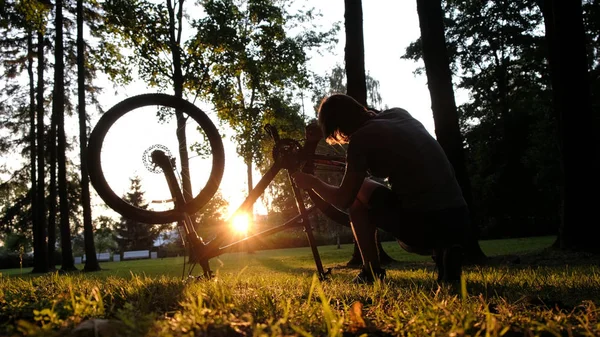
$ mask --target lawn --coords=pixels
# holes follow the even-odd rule
[[[304,248],[228,254],[210,262],[218,276],[209,281],[181,281],[182,258],[103,263],[101,272],[84,274],[31,276],[28,270],[2,270],[0,280],[0,335],[81,336],[265,336],[294,335],[359,336],[363,334],[377,336],[600,336],[600,276],[597,257],[542,250],[551,245],[553,237],[480,242],[484,251],[494,262],[486,267],[476,266],[465,268],[463,288],[437,287],[430,258],[405,253],[394,243],[384,243],[384,248],[397,261],[388,267],[388,277],[385,282],[372,285],[354,285],[349,282],[358,270],[343,267],[352,252],[352,245],[318,247],[325,266],[333,268],[331,280],[320,282],[314,276],[314,262],[309,249]],[[520,257],[501,258],[506,254],[514,254]]]

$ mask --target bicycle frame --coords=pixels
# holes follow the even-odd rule
[[[250,244],[259,239],[294,227],[303,227],[310,245],[319,278],[323,280],[331,274],[331,269],[324,270],[315,239],[309,217],[317,208],[313,206],[306,208],[301,191],[291,178],[291,174],[300,168],[302,164],[309,157],[316,163],[328,165],[335,167],[345,167],[345,158],[308,153],[307,149],[314,149],[314,143],[309,145],[308,141],[295,151],[287,148],[281,144],[298,142],[288,139],[279,139],[277,132],[273,127],[268,130],[275,142],[274,151],[278,149],[282,153],[274,158],[275,162],[262,177],[243,202],[229,219],[233,218],[238,214],[246,212],[252,207],[281,170],[286,170],[292,189],[296,203],[298,214],[282,224],[270,228],[241,239],[227,243],[224,239],[216,238],[207,243],[197,234],[193,220],[189,214],[183,213],[183,220],[178,223],[179,227],[183,229],[190,251],[190,258],[193,262],[188,271],[188,277],[190,277],[196,262],[202,267],[204,277],[210,278],[212,274],[209,264],[210,259],[230,251],[242,243]],[[175,209],[184,209],[185,199],[174,173],[174,165],[164,152],[158,150],[152,153],[153,162],[162,168],[175,204]]]

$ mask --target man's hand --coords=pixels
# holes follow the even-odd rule
[[[312,175],[301,172],[297,172],[293,174],[292,173],[292,178],[297,187],[298,187],[305,190],[312,189],[315,185],[318,178]]]
[[[319,141],[323,136],[322,130],[317,121],[315,120],[310,121],[305,128],[306,138],[307,141]]]

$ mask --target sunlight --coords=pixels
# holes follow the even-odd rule
[[[236,215],[231,222],[231,226],[234,231],[238,234],[246,235],[249,229],[250,223],[250,219],[249,215],[245,213],[241,213],[241,214]]]

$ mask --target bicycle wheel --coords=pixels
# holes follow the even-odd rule
[[[307,160],[302,170],[303,172],[315,175],[325,182],[336,185],[340,184],[345,171],[345,150],[339,146],[339,148],[328,145],[322,138],[319,142],[305,144],[305,150],[307,154]],[[309,197],[318,209],[330,219],[342,225],[350,227],[350,219],[348,213],[343,211],[328,203],[312,190],[307,190]]]
[[[211,199],[218,189],[224,172],[224,149],[220,134],[208,116],[196,106],[186,100],[165,94],[143,94],[125,99],[104,113],[95,126],[90,136],[87,149],[87,170],[92,184],[97,193],[109,207],[126,218],[149,224],[164,224],[181,220],[184,212],[191,214],[195,213]],[[183,160],[189,162],[190,172],[201,172],[205,175],[196,179],[190,179],[192,187],[191,194],[193,198],[176,210],[164,175],[160,169],[149,166],[149,157],[151,152],[158,149],[168,153],[177,167],[181,169]],[[204,149],[203,155],[192,156],[198,160],[194,166],[190,158],[183,159],[178,136],[184,129],[187,139],[184,153],[194,153],[194,146]],[[137,189],[144,197],[144,201],[134,200],[128,194]],[[174,112],[182,112],[183,117],[178,124]],[[137,179],[138,187],[135,188],[133,179]],[[208,175],[202,167],[209,167]]]

